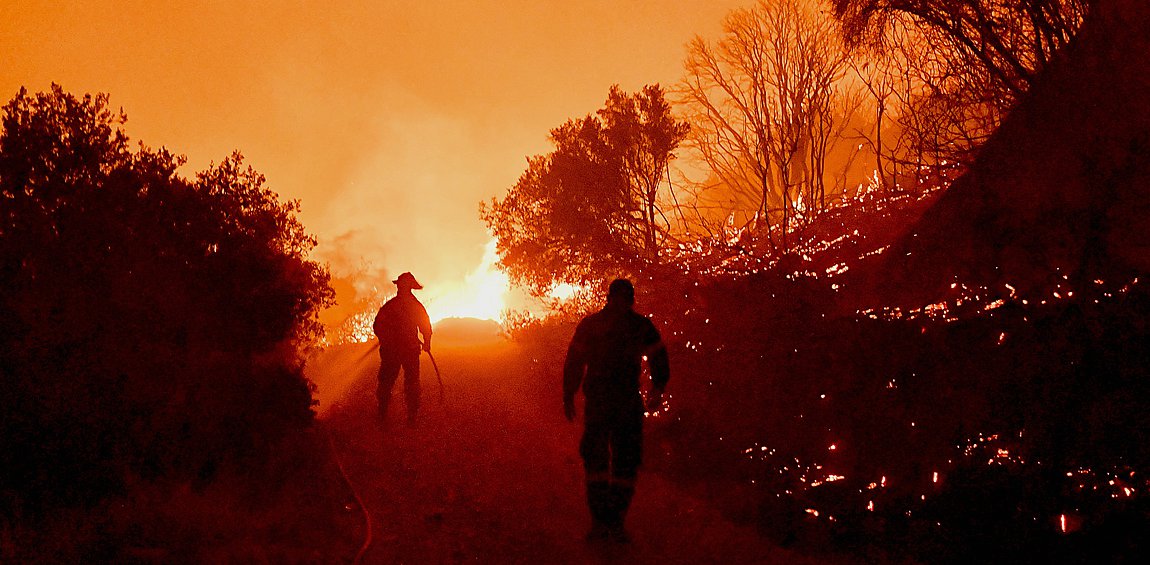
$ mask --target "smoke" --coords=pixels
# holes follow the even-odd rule
[[[43,89],[52,80],[79,91],[110,92],[131,118],[127,128],[132,138],[188,155],[188,175],[238,148],[281,196],[302,201],[301,220],[321,240],[314,257],[329,264],[336,279],[338,310],[390,292],[393,275],[410,270],[427,287],[426,296],[459,284],[482,263],[488,236],[477,214],[477,202],[502,194],[524,170],[526,156],[548,151],[547,131],[565,120],[592,112],[601,104],[611,83],[632,90],[650,82],[672,83],[681,72],[682,45],[694,33],[708,33],[739,0],[623,3],[595,0],[573,7],[534,2],[457,2],[440,0],[420,3],[325,4],[293,3],[271,12],[236,2],[196,8],[121,6],[113,10],[29,3],[12,12],[0,40],[0,50],[11,55],[0,71],[0,86],[10,94],[22,85]]]
[[[387,268],[368,259],[372,257],[379,259],[387,257],[386,247],[382,243],[378,234],[360,230],[351,230],[335,237],[328,244],[318,246],[317,257],[328,265],[334,276],[348,279],[354,288],[355,293],[366,296],[377,293],[387,288],[392,278]]]
[[[469,286],[489,284],[477,271],[490,268],[492,260],[485,252],[491,238],[477,218],[477,203],[508,186],[518,172],[519,163],[501,164],[483,156],[480,149],[489,145],[491,133],[423,103],[418,97],[392,90],[374,118],[364,120],[364,139],[375,143],[361,151],[344,184],[330,192],[328,204],[316,222],[318,232],[337,234],[321,238],[314,255],[327,263],[336,281],[338,307],[324,322],[336,324],[394,293],[393,277],[410,270],[424,286],[425,302],[455,302],[450,308],[467,309],[459,295],[473,291]],[[498,300],[490,289],[484,289],[485,295],[475,295],[471,300]],[[441,317],[454,314],[440,305]]]

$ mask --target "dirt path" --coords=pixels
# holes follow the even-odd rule
[[[308,370],[321,389],[339,387],[339,396],[321,407],[321,421],[334,433],[335,443],[349,475],[372,517],[374,542],[363,560],[368,563],[799,563],[814,562],[765,542],[749,529],[732,524],[707,505],[682,494],[672,484],[651,473],[642,474],[628,523],[634,542],[628,545],[588,544],[582,538],[589,524],[583,498],[582,471],[576,450],[580,427],[562,419],[556,374],[534,375],[518,366],[513,345],[499,346],[442,348],[435,351],[446,386],[445,403],[439,404],[435,375],[425,355],[422,362],[423,402],[420,425],[413,430],[405,426],[399,386],[389,422],[380,422],[374,411],[375,358],[358,354],[323,355],[313,361]]]

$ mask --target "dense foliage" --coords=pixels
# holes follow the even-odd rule
[[[183,158],[142,146],[132,151],[121,127],[126,117],[109,109],[107,95],[77,97],[54,85],[50,92],[35,94],[22,90],[4,107],[0,151],[0,340],[0,449],[8,455],[0,484],[3,506],[92,500],[135,478],[170,474],[209,479],[221,463],[269,443],[270,439],[310,421],[312,400],[308,381],[303,377],[297,347],[317,335],[316,312],[332,299],[326,270],[306,257],[314,242],[296,218],[298,202],[281,202],[237,153],[188,180],[177,174]]]
[[[481,204],[480,215],[498,240],[499,264],[515,283],[523,285],[540,296],[559,283],[585,285],[623,275],[634,276],[659,263],[660,250],[664,245],[671,222],[661,208],[659,187],[678,144],[686,136],[687,126],[673,118],[661,88],[656,84],[630,95],[613,86],[604,108],[592,115],[569,121],[551,131],[554,152],[528,158],[528,168],[503,198]]]

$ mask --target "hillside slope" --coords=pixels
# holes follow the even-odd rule
[[[934,301],[955,282],[1001,289],[1008,284],[1024,296],[1048,295],[1052,284],[1068,280],[1077,285],[1119,277],[1118,285],[1150,269],[1150,103],[1146,103],[1150,80],[1150,4],[1139,0],[1102,0],[1075,41],[1036,84],[982,150],[978,158],[887,256],[884,267],[870,283],[897,291],[888,296],[903,301]]]

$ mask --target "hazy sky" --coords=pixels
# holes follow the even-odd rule
[[[3,0],[0,6],[0,94],[6,102],[23,85],[36,92],[56,81],[73,93],[104,92],[128,114],[128,135],[151,146],[165,146],[188,157],[188,175],[239,148],[282,197],[302,200],[302,221],[322,241],[316,255],[340,273],[363,264],[388,277],[410,269],[430,290],[457,285],[480,263],[488,237],[477,213],[478,201],[501,195],[524,170],[526,156],[548,151],[547,130],[600,108],[612,83],[632,92],[647,83],[671,84],[680,78],[685,44],[694,34],[717,37],[724,14],[751,1],[719,0],[536,0],[321,2],[293,1],[162,2],[126,1],[74,2]]]

